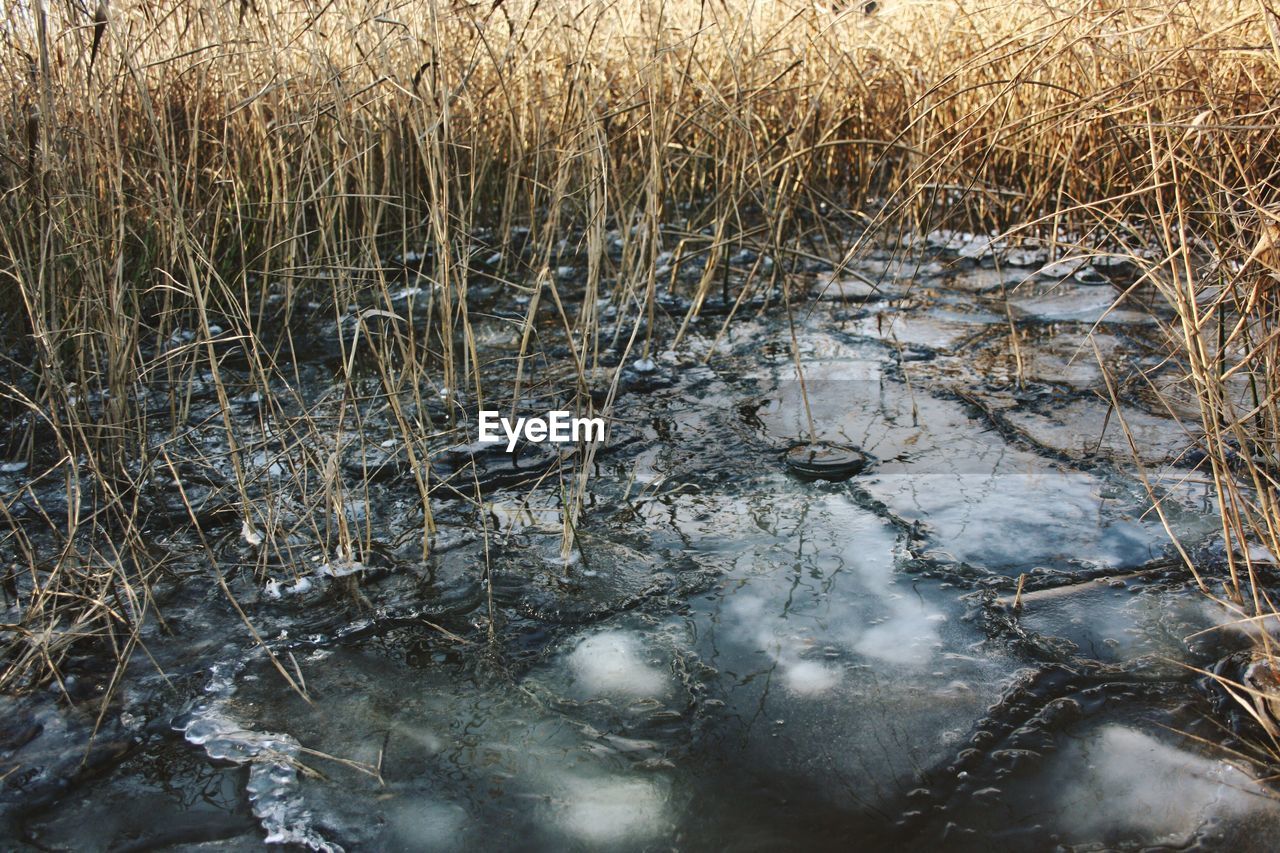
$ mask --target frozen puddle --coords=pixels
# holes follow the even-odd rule
[[[1116,324],[1149,324],[1155,322],[1150,314],[1139,310],[1134,310],[1123,303],[1117,305],[1118,292],[1109,287],[1093,287],[1065,286],[1043,294],[1010,298],[1009,303],[1011,311],[1017,316],[1044,322],[1075,322],[1091,324],[1106,322]]]
[[[1068,850],[1166,849],[1269,850],[1280,825],[1280,801],[1265,792],[1253,778],[1230,763],[1171,745],[1164,739],[1125,723],[1107,722],[1062,740],[1060,747],[1043,764],[995,786],[972,792],[972,799],[957,809],[958,823],[940,831],[953,849],[969,850],[1012,849],[1041,850],[1045,838]]]
[[[592,634],[521,685],[460,683],[451,673],[401,668],[374,652],[337,652],[308,668],[308,683],[316,699],[314,706],[293,698],[283,702],[258,678],[245,679],[236,699],[244,708],[263,708],[264,699],[273,703],[268,723],[287,724],[296,737],[316,752],[379,766],[381,782],[344,765],[307,758],[324,776],[303,778],[299,794],[318,826],[339,827],[347,849],[564,849],[566,844],[593,849],[635,849],[669,835],[677,814],[672,805],[668,743],[627,736],[626,727],[653,728],[647,715],[630,713],[621,721],[606,717],[597,728],[553,709],[562,688],[576,697],[586,675],[594,690],[622,690],[627,699],[653,701],[629,688],[639,679],[658,691],[672,692],[667,678],[644,658],[642,638],[630,630]],[[616,651],[627,665],[608,665]]]
[[[1131,462],[1135,446],[1143,463],[1158,464],[1179,460],[1194,445],[1196,432],[1169,418],[1159,417],[1127,405],[1117,412],[1105,402],[1093,400],[1074,400],[1069,403],[1043,408],[1039,411],[1019,410],[1004,416],[1012,426],[1037,444],[1073,458],[1087,459],[1099,455],[1107,456],[1123,464]]]
[[[327,840],[314,828],[311,813],[305,806],[299,787],[298,758],[302,747],[291,735],[254,731],[240,723],[233,714],[231,699],[235,692],[236,665],[215,667],[205,692],[207,699],[194,704],[190,712],[175,721],[174,728],[182,733],[187,742],[204,750],[212,761],[247,765],[249,769],[246,789],[254,814],[261,823],[267,844],[291,845],[322,853],[342,853],[342,847]]]
[[[356,850],[573,850],[1126,849],[1156,846],[1271,849],[1280,819],[1248,775],[1193,739],[1221,740],[1185,662],[1204,667],[1221,657],[1219,621],[1169,553],[1167,535],[1134,475],[1121,422],[1102,400],[1093,344],[1122,375],[1159,361],[1151,327],[1127,306],[1108,314],[1115,289],[1031,279],[1003,303],[1003,289],[1032,273],[870,261],[837,278],[801,319],[794,342],[784,321],[745,313],[721,336],[719,318],[692,325],[679,353],[655,353],[648,383],[627,384],[617,403],[616,434],[587,469],[567,455],[536,492],[502,485],[511,465],[501,453],[476,464],[488,483],[481,504],[445,499],[437,523],[452,547],[421,555],[413,478],[387,470],[352,512],[369,544],[360,571],[311,574],[308,591],[254,579],[241,606],[313,701],[289,691],[264,655],[229,646],[177,731],[136,766],[177,791],[167,822],[208,825],[185,841]],[[110,835],[102,847],[183,845],[183,837],[137,834],[128,820],[104,827],[131,795],[159,798],[136,779],[87,789],[72,815]],[[811,440],[853,446],[873,458],[868,468],[841,482],[809,482],[787,471],[786,452]],[[1215,525],[1201,485],[1166,482],[1192,472],[1168,466],[1162,507],[1172,529],[1194,550]],[[1131,396],[1121,410],[1151,463],[1170,464],[1195,436]],[[201,637],[243,637],[244,625],[228,611],[202,607]],[[565,558],[565,495],[581,470],[591,476]],[[496,365],[513,342],[506,319],[477,333]],[[31,840],[57,847],[71,821],[40,817]],[[182,812],[211,784],[226,802],[225,813]],[[179,751],[196,771],[177,784],[164,749]],[[264,478],[284,459],[255,445]],[[968,237],[971,262],[987,253],[989,239]],[[548,380],[530,359],[530,389]],[[1013,595],[1021,574],[1029,579],[1015,609]],[[1108,334],[1084,336],[1101,319]]]
[[[464,848],[469,826],[469,817],[465,810],[457,805],[438,802],[425,797],[397,798],[387,810],[387,830],[380,842],[387,846],[383,849],[402,850],[451,850]]]

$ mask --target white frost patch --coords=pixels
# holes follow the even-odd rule
[[[891,614],[886,620],[868,628],[853,642],[853,649],[859,654],[893,664],[923,666],[933,659],[940,641],[939,625],[946,620],[944,615],[930,612],[922,606],[914,606],[895,600],[889,609]]]
[[[863,542],[851,542],[845,552],[845,564],[858,567],[866,592],[876,600],[876,617],[865,624],[846,623],[843,639],[851,649],[862,656],[901,666],[925,666],[932,661],[941,645],[941,629],[947,617],[929,606],[920,598],[903,594],[897,586],[890,543],[884,543],[879,550],[866,551]]]
[[[1264,810],[1274,814],[1277,803],[1263,795],[1258,787],[1245,773],[1230,764],[1176,748],[1142,732],[1112,723],[1091,734],[1084,742],[1065,751],[1051,787],[1060,791],[1058,807],[1054,809],[1061,829],[1073,839],[1116,841],[1138,834],[1144,844],[1182,846],[1191,842],[1196,831],[1204,824],[1215,819],[1238,817]]]
[[[564,782],[562,797],[557,807],[556,822],[563,831],[586,843],[595,845],[641,840],[659,835],[666,830],[666,804],[664,795],[655,784],[644,780],[616,779],[571,779]]]
[[[261,545],[263,541],[262,535],[253,526],[247,519],[242,524],[241,536],[249,545],[255,547]]]
[[[805,660],[782,664],[782,681],[787,690],[799,696],[816,696],[824,694],[839,684],[843,678],[843,670],[831,665]]]
[[[283,477],[287,472],[286,466],[279,461],[281,457],[274,455],[269,455],[264,451],[259,451],[252,456],[251,461],[254,467],[261,470],[264,470],[269,477]]]
[[[610,631],[593,635],[582,641],[569,656],[568,663],[579,686],[591,694],[608,694],[637,697],[663,694],[667,687],[667,676],[645,659],[642,645],[636,636],[622,631]]]

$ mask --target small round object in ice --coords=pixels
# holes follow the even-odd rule
[[[829,442],[814,442],[793,446],[785,453],[785,463],[792,472],[803,478],[836,481],[847,479],[863,471],[870,462],[870,457],[856,448]]]
[[[577,685],[585,691],[594,695],[613,695],[635,697],[650,697],[664,693],[667,686],[666,675],[646,660],[640,642],[634,635],[620,631],[610,631],[593,635],[580,642],[569,656],[568,663]]]

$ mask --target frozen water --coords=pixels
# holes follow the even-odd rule
[[[175,729],[183,733],[188,742],[202,747],[210,759],[249,765],[247,789],[254,815],[261,823],[267,844],[290,844],[321,853],[341,853],[343,848],[323,838],[313,827],[310,813],[305,807],[298,791],[298,774],[296,760],[302,748],[292,736],[247,730],[231,714],[230,700],[235,691],[236,667],[219,666],[214,668],[205,692],[208,699],[195,705],[186,717],[175,723]]]
[[[1077,322],[1091,325],[1102,322],[1114,324],[1149,324],[1155,321],[1149,313],[1130,308],[1123,303],[1117,304],[1119,294],[1111,289],[1070,284],[1041,295],[1017,296],[1009,300],[1010,309],[1017,316],[1047,322]]]
[[[566,834],[581,842],[596,846],[606,846],[624,842],[636,842],[657,837],[667,830],[665,797],[656,784],[643,778],[567,778],[557,782],[552,810],[555,822]]]
[[[1036,443],[1071,457],[1086,458],[1099,454],[1124,462],[1132,460],[1136,448],[1139,459],[1145,463],[1156,464],[1176,461],[1192,446],[1196,432],[1169,418],[1156,416],[1130,406],[1124,406],[1117,412],[1102,400],[1074,400],[1064,404],[1036,411],[1025,409],[1009,413],[1006,417],[1012,425]]]
[[[1002,260],[1005,265],[1016,267],[1029,267],[1043,264],[1047,256],[1047,252],[1043,249],[1031,247],[1010,248],[1003,256]]]
[[[301,577],[291,583],[286,584],[273,578],[268,579],[263,588],[263,592],[269,599],[278,600],[287,595],[299,595],[304,594],[312,589],[312,583],[309,577]]]
[[[1169,542],[1156,522],[1141,519],[1144,508],[1135,497],[1111,494],[1107,484],[1090,474],[1050,465],[1034,455],[1005,449],[994,456],[958,459],[950,471],[932,471],[910,463],[887,467],[866,487],[904,518],[921,522],[937,546],[959,560],[1000,572],[1015,574],[1041,567],[1062,568],[1084,564],[1122,568],[1138,565],[1162,554]],[[999,465],[984,471],[982,463]]]
[[[831,581],[840,583],[844,598],[829,591],[831,601],[789,596],[785,610],[775,613],[775,597],[753,591],[760,584],[768,591],[772,576],[754,574],[726,603],[721,626],[733,636],[758,648],[775,661],[788,685],[833,685],[839,680],[836,668],[805,658],[809,649],[832,642],[863,657],[904,666],[929,664],[939,642],[939,626],[946,618],[915,595],[908,595],[899,587],[893,566],[898,547],[897,532],[865,514],[843,496],[830,495],[814,501],[800,512],[818,522],[808,534],[820,542],[844,529],[853,535],[846,541],[835,541],[808,573],[814,578],[825,569],[838,572]],[[807,626],[810,607],[822,630],[814,635]],[[779,571],[784,582],[793,577]],[[804,568],[807,560],[795,568]]]
[[[1003,573],[1088,563],[1126,568],[1158,556],[1168,545],[1167,535],[1156,520],[1143,518],[1148,504],[1135,490],[1118,490],[1095,474],[1056,464],[1039,455],[1012,447],[1002,436],[961,404],[914,392],[889,378],[863,381],[828,380],[846,361],[816,364],[805,389],[817,431],[816,438],[861,448],[881,461],[855,481],[902,519],[919,522],[935,545],[960,560]],[[798,383],[785,384],[755,412],[765,430],[781,439],[806,433],[805,403]]]
[[[568,656],[567,662],[574,675],[575,685],[580,691],[593,695],[609,695],[625,697],[640,697],[661,695],[668,688],[667,676],[647,660],[640,639],[631,633],[611,631],[592,635],[581,641]]]
[[[785,687],[794,694],[807,697],[820,696],[828,692],[843,680],[843,671],[836,666],[803,659],[791,662],[782,662],[782,677]]]
[[[1070,842],[1131,843],[1180,847],[1192,843],[1197,833],[1216,820],[1244,818],[1257,813],[1269,835],[1280,829],[1280,810],[1249,776],[1224,761],[1210,759],[1171,745],[1148,734],[1120,724],[1108,724],[1067,745],[1056,758],[1046,783],[1047,790],[1055,792],[1053,813],[1056,830]]]
[[[990,765],[1000,768],[992,775],[978,768],[978,776],[961,775],[959,793],[940,819],[948,824],[918,835],[914,848],[942,847],[968,851],[999,849],[1142,850],[1153,849],[1270,850],[1270,840],[1280,828],[1280,802],[1247,773],[1222,757],[1175,744],[1170,736],[1149,723],[1107,715],[1068,725],[1065,731],[1040,732],[1037,749],[996,749],[987,756]],[[1063,708],[1081,709],[1074,700],[1066,699]],[[1034,725],[1014,733],[1032,737]]]
[[[986,314],[971,314],[952,310],[936,309],[925,313],[905,315],[891,314],[877,314],[857,319],[848,325],[848,332],[896,345],[910,345],[945,351],[954,349],[967,339],[983,332],[986,326],[999,321],[998,317]]]
[[[915,582],[897,569],[902,547],[899,532],[840,493],[781,496],[771,489],[769,494],[715,506],[700,498],[709,526],[749,547],[749,555],[735,561],[723,580],[723,591],[699,604],[699,647],[706,662],[725,675],[715,683],[715,695],[727,706],[712,738],[727,751],[722,757],[742,764],[742,772],[823,780],[813,791],[806,781],[803,795],[857,811],[879,808],[912,785],[918,773],[947,756],[967,717],[994,700],[1005,676],[1000,654],[977,653],[983,639],[931,582]],[[749,519],[751,531],[733,519]]]
[[[318,576],[340,578],[363,572],[366,568],[362,562],[349,559],[337,558],[332,561],[323,563],[317,567],[315,571]]]
[[[835,278],[829,275],[821,275],[815,283],[813,293],[816,297],[836,301],[846,300],[859,301],[886,297],[888,291],[886,287],[860,278],[847,277]]]
[[[406,795],[398,798],[389,809],[387,835],[380,840],[381,849],[412,851],[428,850],[435,851],[466,849],[469,817],[465,809],[455,804],[447,803],[425,797]]]
[[[438,518],[442,547],[423,557],[418,550],[419,500],[406,468],[396,469],[360,495],[368,511],[360,535],[379,558],[361,573],[361,591],[374,606],[353,614],[348,601],[320,595],[320,575],[342,576],[366,567],[334,556],[333,546],[306,542],[307,567],[319,566],[291,587],[290,565],[272,561],[259,574],[244,564],[233,582],[250,594],[263,590],[249,617],[315,699],[311,704],[281,687],[279,675],[262,654],[219,640],[218,652],[235,665],[215,672],[205,699],[181,723],[188,761],[225,771],[220,778],[249,826],[235,829],[247,847],[267,839],[320,849],[888,849],[895,818],[938,791],[938,816],[991,830],[979,843],[999,847],[1015,827],[1028,846],[1186,844],[1207,838],[1206,827],[1266,819],[1266,812],[1237,797],[1236,781],[1249,781],[1174,736],[1148,732],[1132,713],[1036,727],[1037,715],[1058,701],[1080,714],[1136,704],[1199,709],[1178,661],[1202,662],[1224,631],[1166,561],[1166,535],[1125,461],[1126,445],[1104,403],[1087,396],[1101,381],[1092,346],[1096,343],[1109,367],[1128,370],[1159,359],[1156,337],[1143,321],[1089,339],[1085,334],[1115,298],[1108,288],[1080,287],[1035,276],[1044,258],[1036,249],[1020,259],[1034,266],[1011,272],[970,262],[1000,250],[986,236],[934,234],[950,267],[913,258],[860,260],[798,314],[798,341],[778,317],[742,316],[720,335],[719,321],[692,324],[679,352],[625,364],[620,347],[592,374],[592,387],[608,387],[618,369],[670,376],[672,384],[620,397],[615,439],[594,458],[570,556],[561,552],[568,520],[562,488],[580,460],[569,456],[538,490],[490,493],[482,503],[443,501]],[[872,465],[842,483],[804,482],[788,473],[784,453],[801,439],[860,447]],[[1185,437],[1132,400],[1123,413],[1153,461],[1166,461]],[[520,324],[490,311],[475,311],[475,337],[485,359],[516,345]],[[1205,509],[1188,510],[1181,494],[1165,507],[1180,534],[1214,526]],[[198,634],[243,637],[243,625],[217,610]],[[257,441],[250,458],[262,474],[294,462]],[[270,529],[305,539],[306,513]],[[1018,610],[1009,607],[1016,576],[1033,573]],[[529,388],[543,389],[546,367],[529,358]],[[376,411],[368,418],[369,448],[385,437]],[[1081,682],[1116,690],[1077,700]],[[250,551],[230,535],[234,560]],[[958,764],[973,769],[974,781],[956,775]],[[1140,789],[1155,776],[1157,798]]]
[[[1044,264],[1036,274],[1042,277],[1052,279],[1060,279],[1071,275],[1081,268],[1087,265],[1090,260],[1086,257],[1069,257]]]
[[[1212,647],[1203,636],[1197,641],[1196,635],[1214,623],[1205,612],[1203,595],[1190,585],[1173,588],[1146,586],[1140,578],[1116,578],[1089,582],[1034,592],[1023,596],[1018,619],[1024,628],[1043,637],[1068,642],[1073,654],[1106,663],[1132,663],[1141,661],[1146,667],[1172,668],[1198,646]]]

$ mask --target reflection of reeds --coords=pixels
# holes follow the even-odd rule
[[[1164,256],[1147,262],[1148,276],[1178,307],[1231,535],[1275,547],[1272,248],[1278,21],[1263,2],[1150,3],[1095,0],[1064,12],[1041,2],[885,2],[834,13],[803,3],[554,0],[467,4],[346,0],[318,4],[123,1],[95,19],[73,5],[13,4],[0,41],[0,71],[10,95],[0,109],[0,273],[5,278],[4,453],[63,486],[70,507],[34,526],[5,510],[8,590],[20,603],[4,627],[4,689],[53,675],[73,645],[97,644],[125,656],[149,610],[157,562],[143,508],[179,444],[199,379],[220,401],[225,442],[204,461],[227,475],[222,497],[258,555],[290,566],[296,541],[308,537],[342,559],[356,559],[374,534],[346,510],[368,487],[341,474],[341,453],[379,443],[362,421],[373,393],[406,452],[424,515],[423,551],[430,547],[434,485],[425,464],[441,425],[424,414],[433,400],[491,399],[469,296],[481,258],[504,252],[489,279],[537,290],[544,318],[569,344],[563,389],[587,409],[606,349],[649,354],[660,288],[684,286],[695,312],[713,298],[743,310],[766,276],[776,285],[794,258],[852,253],[857,236],[951,224],[981,232],[1027,221],[1052,239],[1070,229],[1083,241],[1125,243],[1153,223],[1166,240]],[[255,449],[231,418],[232,375],[258,389],[261,426],[278,436],[283,477],[311,513],[283,536],[269,500],[277,487],[251,464]],[[337,415],[319,412],[299,391],[294,352],[308,302],[341,329]],[[402,322],[387,254],[424,248],[426,322]],[[566,550],[582,524],[587,465],[567,485]],[[573,293],[554,282],[563,237],[585,258]],[[695,281],[657,274],[662,250],[706,263]],[[1268,607],[1246,561],[1231,594]],[[776,266],[730,270],[742,246],[769,254]],[[1254,383],[1254,402],[1243,408],[1222,387],[1238,374]],[[1194,233],[1219,260],[1207,274],[1192,256]],[[505,251],[511,227],[528,228],[528,252]],[[606,294],[624,322],[610,327],[596,308]],[[1196,301],[1206,280],[1224,285],[1214,301]],[[1226,466],[1227,441],[1238,444],[1243,468]],[[241,363],[226,367],[228,341]]]

